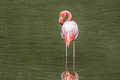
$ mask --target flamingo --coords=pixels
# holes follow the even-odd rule
[[[68,54],[67,49],[70,45],[71,41],[73,42],[73,71],[75,68],[75,40],[77,39],[79,32],[78,26],[76,22],[70,19],[72,19],[72,16],[70,12],[65,10],[63,11],[61,11],[59,17],[59,22],[62,26],[61,31],[61,36],[64,40],[66,44],[66,71],[67,69],[67,58]],[[67,15],[68,17],[64,22],[64,19]]]
[[[62,26],[61,33],[62,38],[65,40],[67,47],[69,47],[71,41],[74,40],[78,37],[79,31],[77,23],[75,21],[71,21],[72,17],[71,13],[68,11],[61,11],[60,13],[59,22]],[[63,19],[67,16],[68,16],[67,20],[64,22],[63,23]]]

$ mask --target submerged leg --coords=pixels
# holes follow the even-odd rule
[[[73,47],[73,53],[72,51],[73,57],[73,71],[75,71],[75,40],[73,40],[73,45],[72,49]]]
[[[66,53],[65,64],[65,68],[67,71],[67,58],[68,54],[67,47],[67,43],[66,46]]]

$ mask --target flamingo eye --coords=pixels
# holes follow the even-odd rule
[[[63,17],[64,17],[64,14],[60,15]]]

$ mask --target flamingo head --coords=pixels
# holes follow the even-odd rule
[[[65,12],[61,12],[60,14],[59,21],[59,22],[62,26],[63,22],[63,18],[64,19],[66,15]]]
[[[63,21],[67,14],[68,18],[66,21],[70,21],[72,16],[70,12],[68,11],[61,11],[60,13],[59,22],[62,26],[64,22],[65,21]]]

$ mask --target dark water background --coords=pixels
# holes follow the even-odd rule
[[[65,44],[60,35],[60,30],[61,26],[58,21],[59,12],[63,10],[68,10],[72,12],[73,18],[78,24],[80,30],[80,34],[76,42],[76,56],[77,54],[76,70],[80,76],[80,80],[120,80],[120,0],[62,0],[6,0],[0,0],[0,80],[60,80],[60,75],[64,70],[64,62],[65,48]],[[69,70],[72,66],[71,49],[71,45],[69,51]]]

